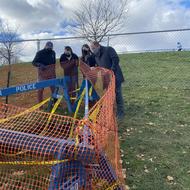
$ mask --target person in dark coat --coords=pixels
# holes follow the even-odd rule
[[[63,53],[60,58],[60,64],[64,71],[64,76],[66,76],[68,80],[67,79],[68,90],[71,96],[75,96],[76,94],[76,93],[72,91],[75,91],[78,87],[78,71],[79,59],[77,55],[73,53],[72,48],[70,46],[66,46]]]
[[[114,72],[116,81],[116,90],[115,88],[116,95],[117,111],[117,115],[118,119],[122,119],[124,116],[124,103],[122,93],[122,87],[121,89],[122,84],[124,81],[124,77],[119,64],[119,58],[114,48],[108,46],[108,47],[101,46],[98,42],[94,41],[96,42],[91,42],[90,47],[91,45],[91,50],[92,50],[95,56],[95,59],[98,66],[106,68],[111,70]]]
[[[43,49],[37,52],[32,62],[33,66],[34,66],[38,68],[38,81],[41,81],[56,78],[55,63],[56,65],[56,55],[54,50],[53,49],[53,43],[49,41],[48,41]],[[44,89],[40,89],[39,91],[38,89],[38,102],[42,102],[43,100],[43,93]],[[54,87],[50,87],[52,93],[53,93],[55,88]]]
[[[82,47],[82,55],[81,60],[85,63],[91,67],[95,67],[96,65],[95,55],[94,55],[90,49],[91,48],[87,45],[89,44],[84,44]]]
[[[88,65],[88,66],[93,67],[97,66],[95,58],[95,56],[92,52],[88,44],[84,44],[82,47],[81,52],[82,50],[82,53],[81,60]],[[98,99],[98,97],[93,87],[91,95],[92,100],[91,98],[89,101],[89,106],[90,108],[94,106]],[[89,87],[90,89],[91,87],[91,83]]]
[[[182,46],[180,42],[177,42],[177,51],[182,51]]]

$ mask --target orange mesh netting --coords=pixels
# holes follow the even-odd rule
[[[87,118],[77,119],[71,117],[47,113],[39,111],[35,106],[30,109],[22,108],[16,106],[0,103],[0,189],[13,190],[21,189],[26,190],[32,189],[40,190],[44,189],[53,190],[60,190],[64,189],[69,190],[79,189],[92,190],[90,189],[109,190],[121,190],[125,189],[122,173],[121,161],[120,157],[117,127],[114,110],[115,94],[115,78],[111,71],[101,68],[90,68],[81,62],[81,70],[85,78],[90,81],[100,98],[90,110]]]

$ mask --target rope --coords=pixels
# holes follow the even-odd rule
[[[44,131],[45,133],[47,129],[53,115],[57,109],[59,105],[60,104],[62,99],[63,99],[63,96],[61,96],[56,102],[54,105],[54,106],[51,112],[46,125],[44,129],[43,130],[39,135],[44,135]]]
[[[17,161],[9,162],[11,161],[6,162],[2,162],[1,160],[0,165],[53,165],[61,163],[68,162],[69,160],[67,159],[65,160],[59,160],[45,161]]]
[[[79,100],[78,105],[77,103],[77,107],[74,114],[73,118],[76,119],[77,115],[79,111],[80,106],[82,102],[83,97],[84,99],[85,91],[87,89],[84,88]],[[69,138],[72,138],[73,134],[74,127],[74,123],[71,127]]]
[[[18,117],[22,116],[26,114],[34,111],[38,109],[43,105],[49,101],[51,99],[49,98],[36,105],[24,111],[19,114],[17,114],[13,116],[3,119],[0,119],[0,123],[3,123],[12,119],[14,119]]]
[[[113,190],[117,187],[121,185],[122,184],[118,181],[115,182],[109,187],[104,190]]]
[[[21,113],[11,117],[5,119],[1,119],[0,122],[0,123],[8,121],[11,119],[14,119],[23,115],[30,112],[34,111],[43,105],[51,99],[49,98],[36,105],[28,109]],[[56,110],[60,103],[63,97],[62,95],[57,101],[54,106],[48,119],[48,121],[44,129],[39,135],[43,135],[47,128],[49,123],[51,120],[52,116]],[[1,153],[2,155],[7,156],[13,157],[18,155],[26,153],[28,151],[20,151],[20,152],[13,154],[7,154]],[[0,163],[1,165],[1,161]],[[7,163],[9,163],[8,161]]]

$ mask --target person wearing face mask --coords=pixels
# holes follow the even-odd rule
[[[54,50],[53,49],[53,43],[49,41],[48,41],[43,49],[37,52],[32,62],[33,66],[37,67],[38,71],[38,81],[41,81],[56,78],[55,63],[56,65],[56,55]],[[39,91],[38,89],[38,102],[42,102],[43,100],[43,93],[44,89],[40,89]],[[54,87],[50,87],[52,93],[53,93],[55,88]]]
[[[84,44],[82,47],[81,51],[82,51],[81,61],[82,61],[88,65],[88,66],[93,67],[97,66],[94,54],[92,52],[90,49],[91,48],[87,45],[89,44]],[[89,106],[90,108],[94,106],[98,99],[98,96],[94,89],[92,89],[92,91],[91,98],[93,99],[89,99]],[[88,87],[91,88],[91,85]]]
[[[89,48],[88,44],[84,44],[82,47],[82,55],[81,60],[85,63],[91,67],[95,67],[96,66],[96,62],[95,57],[91,50],[90,51],[90,46]]]
[[[72,97],[76,95],[76,93],[74,92],[78,87],[78,71],[79,59],[77,55],[73,53],[72,48],[70,46],[66,46],[63,53],[60,58],[60,64],[63,69],[64,73],[64,76],[66,76],[67,83],[69,92]]]
[[[98,43],[100,42],[93,41],[95,42],[91,42],[90,46],[93,53],[94,53],[96,62],[98,66],[106,68],[112,70],[115,75],[115,79],[116,83],[115,88],[116,97],[117,109],[117,117],[119,120],[124,118],[124,103],[123,99],[121,86],[124,81],[124,77],[119,64],[119,58],[114,48],[113,48],[109,46],[108,47],[102,46]]]

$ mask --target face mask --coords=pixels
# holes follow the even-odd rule
[[[71,55],[71,53],[65,53],[66,57],[70,57]]]
[[[88,52],[87,50],[83,50],[83,52],[85,55],[89,53]]]
[[[70,54],[66,54],[66,57],[71,57],[71,55]]]
[[[48,51],[46,52],[51,52],[53,50],[50,48],[45,49]]]

